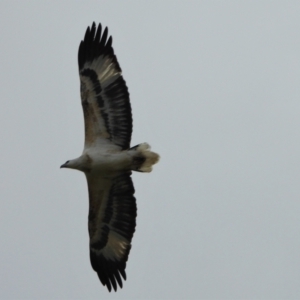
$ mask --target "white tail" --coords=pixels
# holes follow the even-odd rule
[[[151,172],[152,170],[152,166],[158,162],[160,157],[157,153],[151,151],[150,145],[146,143],[142,143],[132,148],[131,149],[135,151],[133,161],[141,161],[138,165],[133,167],[134,170],[142,172]]]

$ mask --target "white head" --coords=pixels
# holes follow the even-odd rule
[[[78,170],[84,172],[88,172],[90,169],[90,164],[89,160],[87,156],[80,156],[80,157],[75,159],[66,161],[67,162],[60,166],[60,168],[68,168]]]

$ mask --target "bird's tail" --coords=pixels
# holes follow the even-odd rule
[[[130,153],[132,153],[133,158],[132,165],[132,170],[140,172],[151,172],[152,170],[152,166],[158,162],[160,157],[157,153],[151,151],[150,145],[146,143],[142,143],[142,144],[137,145],[129,149]]]

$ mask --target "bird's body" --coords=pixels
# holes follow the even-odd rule
[[[83,172],[89,173],[93,172],[106,175],[111,174],[113,175],[119,173],[117,172],[131,171],[131,170],[143,172],[149,172],[153,169],[151,167],[158,159],[157,155],[150,151],[150,147],[147,143],[143,143],[133,148],[128,150],[124,150],[120,151],[110,147],[103,148],[93,147],[89,149],[85,149],[82,155],[76,159],[70,160],[68,162],[68,168],[71,168],[79,170]]]
[[[107,151],[98,151],[95,147],[84,152],[79,158],[69,161],[69,168],[72,168],[73,165],[74,169],[78,169],[84,172],[91,172],[91,171],[100,173],[107,174],[107,172],[115,172],[119,171],[130,170],[131,164],[131,158],[127,151],[122,151],[112,150],[108,149]]]
[[[114,54],[111,37],[107,40],[107,27],[103,33],[100,23],[97,29],[94,22],[92,26],[87,29],[84,40],[80,44],[78,56],[80,79],[80,87],[85,127],[85,143],[82,155],[76,159],[70,160],[60,167],[75,169],[84,172],[88,183],[89,201],[89,208],[88,227],[90,239],[90,258],[92,267],[96,271],[101,282],[111,291],[112,286],[116,291],[118,285],[122,288],[122,278],[126,279],[125,269],[136,224],[136,200],[134,196],[134,189],[131,177],[131,171],[146,172],[151,172],[153,164],[158,163],[159,155],[150,151],[150,147],[146,142],[130,148],[130,143],[132,131],[132,120],[128,89],[121,74],[121,69]]]

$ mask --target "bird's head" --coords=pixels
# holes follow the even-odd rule
[[[59,167],[61,168],[74,168],[74,163],[72,163],[72,160],[69,160],[67,161],[63,164]]]
[[[85,155],[78,158],[71,160],[66,161],[65,163],[60,166],[60,168],[68,168],[78,170],[83,172],[87,172],[90,170],[90,166],[88,158],[89,157]]]
[[[77,159],[69,160],[65,162],[65,163],[60,166],[60,168],[67,168],[79,170],[82,170],[82,159],[78,158]]]

